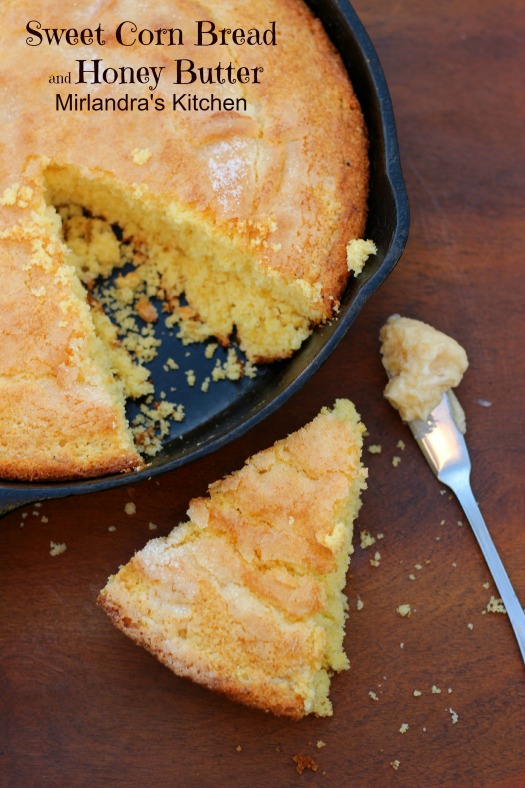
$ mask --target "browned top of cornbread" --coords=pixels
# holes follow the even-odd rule
[[[188,513],[192,521],[174,529],[168,537],[153,540],[110,580],[98,600],[118,628],[150,651],[175,672],[250,705],[297,718],[311,712],[331,714],[328,672],[349,667],[342,647],[345,598],[342,592],[351,547],[352,527],[366,473],[360,462],[363,427],[351,403],[339,400],[332,412],[325,409],[307,426],[251,458],[241,470],[210,486],[208,497],[192,500]]]
[[[136,4],[118,0],[104,0],[95,7],[45,1],[38,5],[38,17],[43,27],[94,27],[99,20],[104,28],[105,46],[27,46],[25,24],[36,15],[33,2],[18,0],[4,9],[3,36],[10,46],[4,48],[2,82],[6,88],[16,79],[17,89],[2,106],[2,168],[0,172],[0,194],[15,183],[32,188],[32,195],[0,211],[1,226],[9,226],[15,218],[31,224],[31,210],[39,206],[43,195],[42,173],[33,158],[45,157],[44,164],[66,165],[109,176],[132,191],[137,185],[169,206],[186,206],[235,237],[240,246],[258,245],[263,265],[288,277],[322,285],[322,298],[337,297],[346,278],[345,245],[363,233],[368,180],[367,143],[361,112],[343,66],[321,26],[300,0],[268,0],[263,4],[252,2],[175,2],[168,0]],[[164,97],[167,101],[174,92],[248,99],[248,111],[171,111],[171,104],[162,112],[65,112],[55,110],[54,92],[94,96]],[[174,59],[191,58],[196,67],[232,63],[252,69],[258,65],[265,67],[258,84],[173,85]],[[155,92],[148,85],[75,85],[77,59],[91,60],[102,59],[102,68],[139,67],[149,64],[166,67]],[[277,46],[195,47],[195,19],[212,19],[218,27],[267,28],[270,20],[276,20]],[[120,46],[112,35],[121,21],[131,19],[139,29],[172,24],[187,32],[185,46]],[[72,85],[49,86],[49,75],[72,72]]]

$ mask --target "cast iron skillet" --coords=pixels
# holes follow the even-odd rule
[[[391,272],[401,255],[408,235],[409,211],[406,192],[401,172],[393,114],[389,94],[377,55],[357,15],[346,0],[308,0],[309,5],[322,22],[344,61],[363,109],[370,139],[371,178],[368,222],[365,237],[374,239],[379,253],[371,259],[360,276],[350,282],[342,300],[338,317],[325,326],[318,328],[291,359],[260,368],[255,379],[244,378],[236,383],[225,381],[214,385],[206,395],[199,387],[179,386],[187,416],[149,466],[139,472],[64,483],[0,483],[0,514],[35,501],[96,491],[141,480],[178,467],[218,449],[239,437],[282,405],[315,373],[332,352],[350,327],[366,301]],[[202,346],[177,347],[170,338],[169,356],[175,357],[181,365],[180,375],[191,368],[200,382],[210,371],[213,362],[205,359]],[[152,371],[159,391],[163,386],[168,391],[173,382],[162,366],[166,358],[159,358]],[[313,85],[312,90],[323,88]]]

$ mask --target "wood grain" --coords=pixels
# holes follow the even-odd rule
[[[474,491],[519,597],[525,601],[525,547],[523,465],[524,221],[524,13],[518,2],[479,0],[357,0],[355,5],[378,51],[392,94],[413,217],[407,250],[394,273],[368,304],[332,358],[285,407],[236,443],[190,466],[138,486],[32,506],[9,515],[0,523],[0,786],[291,786],[295,785],[374,786],[525,786],[525,684],[523,667],[506,615],[482,614],[495,588],[456,501],[435,481],[407,430],[381,396],[385,381],[378,350],[378,329],[393,311],[426,320],[456,337],[468,351],[471,365],[458,392],[467,413]],[[347,588],[350,606],[346,645],[353,668],[333,679],[334,718],[293,723],[237,706],[175,676],[117,632],[95,605],[96,595],[108,576],[151,537],[150,522],[164,535],[184,517],[188,500],[219,476],[240,466],[246,457],[303,424],[338,396],[352,397],[382,454],[366,455],[371,477],[358,527],[385,536],[378,543],[381,566],[370,567],[371,552],[356,546]],[[313,756],[320,768],[297,775],[292,757],[300,752]],[[401,619],[395,609],[407,601],[413,607],[411,618]],[[64,554],[50,557],[50,541],[67,543]],[[124,514],[127,501],[136,503],[136,515]],[[398,468],[391,466],[394,454],[402,457]]]

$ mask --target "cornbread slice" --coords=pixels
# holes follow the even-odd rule
[[[141,467],[143,462],[135,448],[124,412],[125,401],[123,390],[113,373],[113,366],[107,347],[95,331],[94,314],[89,307],[86,294],[72,267],[65,261],[65,250],[60,241],[51,241],[51,234],[56,225],[56,215],[47,211],[29,229],[19,224],[1,236],[0,336],[2,344],[0,355],[0,475],[4,478],[22,478],[32,480],[83,477]]]
[[[360,460],[364,428],[351,401],[337,400],[332,411],[325,407],[313,421],[270,448],[249,458],[242,469],[210,486],[208,496],[192,500],[188,512],[190,521],[175,528],[167,537],[152,540],[110,579],[97,600],[116,626],[179,675],[184,676],[246,704],[298,719],[312,712],[323,717],[333,713],[329,695],[330,674],[350,667],[342,646],[347,603],[343,590],[352,546],[352,525],[358,511],[367,473]]]
[[[466,351],[452,338],[421,321],[394,314],[387,321],[380,331],[382,362],[390,378],[383,394],[399,412],[403,420],[408,422],[417,419],[425,420],[431,412],[439,403],[445,391],[458,385],[468,366]],[[458,401],[457,407],[461,408]]]

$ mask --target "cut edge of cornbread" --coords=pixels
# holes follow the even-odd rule
[[[10,350],[4,359],[6,372],[0,375],[0,393],[3,400],[0,435],[0,464],[2,478],[35,481],[46,479],[79,478],[143,468],[143,461],[136,450],[125,413],[125,396],[122,382],[114,373],[114,366],[107,344],[95,328],[95,315],[89,304],[88,294],[67,259],[69,253],[60,238],[60,223],[54,209],[43,206],[40,211],[35,211],[31,227],[15,224],[0,233],[4,251],[8,252],[10,280],[6,275],[5,294],[6,303],[18,298],[22,304],[11,327],[9,338],[14,346],[24,331],[32,331],[35,340],[24,348],[24,354],[17,355]],[[23,286],[29,293],[32,308],[24,310]],[[30,376],[25,368],[28,358],[35,366]],[[51,292],[54,299],[50,304],[46,297]]]
[[[188,512],[190,521],[175,528],[168,536],[152,540],[110,579],[97,600],[116,626],[173,671],[243,703],[297,719],[311,713],[324,717],[333,714],[329,693],[331,675],[350,666],[342,645],[348,606],[344,590],[352,546],[353,522],[360,508],[360,493],[366,486],[366,471],[361,462],[363,427],[352,403],[339,399],[332,410],[325,408],[308,425],[247,460],[243,468],[209,487],[208,496],[192,500]]]
[[[86,172],[79,168],[50,163],[45,172],[47,202],[54,206],[80,205],[95,217],[103,217],[108,226],[118,224],[127,238],[133,238],[145,245],[168,298],[173,300],[183,293],[210,337],[215,336],[225,345],[233,334],[251,362],[267,362],[291,356],[312,331],[313,326],[330,317],[334,302],[327,299],[318,283],[293,276],[289,277],[262,263],[258,248],[260,241],[258,229],[254,224],[253,236],[235,237],[231,229],[218,227],[205,214],[178,203],[172,195],[154,195],[143,185],[137,184],[128,191],[105,173]],[[113,240],[106,234],[107,260],[100,268],[98,261],[89,266],[93,274],[109,275],[118,263],[112,254]]]

